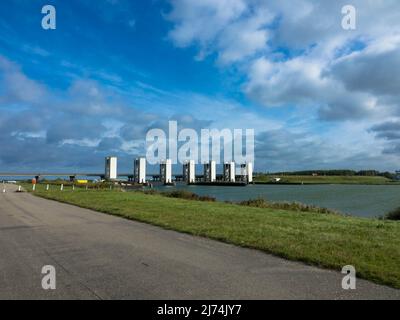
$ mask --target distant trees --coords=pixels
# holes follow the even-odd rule
[[[321,176],[382,176],[392,180],[396,178],[396,174],[388,172],[380,172],[376,170],[362,170],[358,171],[354,170],[343,169],[339,170],[306,170],[302,171],[284,172],[280,172],[270,173],[268,174],[276,175],[285,176],[283,175],[290,176],[295,176],[299,175],[308,176],[316,175]],[[262,175],[260,172],[258,175]]]

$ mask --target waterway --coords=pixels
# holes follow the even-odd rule
[[[183,184],[179,184],[175,187],[159,187],[164,190],[181,189],[190,191],[200,195],[207,195],[215,197],[218,201],[231,201],[235,202],[252,199],[261,198],[272,201],[281,201],[298,202],[336,210],[351,215],[365,217],[376,217],[386,213],[396,208],[400,207],[400,185],[395,185],[391,186],[385,185],[250,185],[246,187],[197,186],[190,186]]]

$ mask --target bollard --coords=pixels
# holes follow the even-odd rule
[[[22,190],[21,186],[18,186],[18,192],[22,192]]]
[[[75,185],[72,185],[72,191],[76,190],[75,189]]]
[[[49,184],[47,184],[46,189],[46,191],[49,191]]]
[[[6,193],[6,189],[4,187],[2,192],[5,193]]]
[[[33,184],[32,187],[32,191],[35,191],[36,189],[36,184]]]
[[[62,184],[61,183],[60,190],[60,191],[64,191],[63,190],[64,185]]]

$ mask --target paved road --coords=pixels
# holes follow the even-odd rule
[[[341,289],[342,274],[288,261],[254,250],[240,248],[214,241],[182,234],[68,205],[42,199],[26,193],[15,193],[15,186],[7,186],[7,193],[0,193],[0,299],[240,299],[340,299],[355,298],[400,299],[400,291],[358,280],[356,291],[345,291]],[[47,292],[41,288],[41,270],[44,265],[54,265],[57,272],[57,290]]]

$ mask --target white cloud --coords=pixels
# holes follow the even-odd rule
[[[394,156],[400,154],[400,146],[390,148],[369,130],[373,125],[397,120],[400,116],[399,92],[400,80],[398,73],[400,66],[400,4],[397,0],[377,1],[354,0],[351,4],[355,6],[357,14],[357,29],[350,31],[344,30],[341,25],[343,6],[349,4],[347,0],[331,1],[288,0],[209,1],[173,0],[171,13],[167,17],[174,25],[168,36],[177,47],[195,46],[199,51],[197,58],[203,59],[212,53],[216,53],[218,65],[223,68],[234,67],[243,73],[243,92],[253,101],[268,108],[295,108],[298,115],[306,115],[306,119],[291,121],[289,127],[274,127],[266,132],[272,132],[274,138],[264,137],[272,149],[268,151],[266,157],[271,160],[275,149],[277,158],[284,157],[285,150],[295,150],[306,147],[316,159],[308,162],[323,165],[320,160],[329,157],[323,153],[331,154],[336,163],[353,166],[364,165],[391,167],[399,159]],[[285,159],[308,159],[306,155],[298,155],[293,151]],[[304,142],[303,137],[310,137],[310,143]],[[285,141],[279,145],[275,141]],[[388,157],[389,149],[392,157]]]
[[[332,76],[343,83],[349,91],[368,92],[377,96],[384,95],[399,95],[400,81],[400,75],[398,71],[400,68],[400,35],[394,35],[375,40],[365,50],[351,54],[335,61],[327,74]]]
[[[20,69],[19,66],[0,55],[0,104],[9,103],[7,104],[20,103],[36,103],[47,94],[45,87],[41,84],[28,78]]]
[[[167,17],[169,20],[174,21],[176,25],[169,35],[176,45],[183,47],[190,45],[194,42],[198,42],[202,45],[206,45],[214,39],[218,33],[222,30],[230,23],[239,17],[246,9],[246,3],[242,0],[223,0],[219,1],[209,0],[200,1],[190,0],[172,0],[173,10]]]
[[[379,117],[395,109],[387,96],[397,94],[400,80],[396,71],[400,62],[399,38],[400,34],[400,4],[396,1],[352,1],[357,11],[357,29],[353,31],[343,30],[341,26],[341,7],[349,3],[345,0],[317,2],[309,0],[273,1],[256,0],[244,1],[208,1],[174,0],[172,12],[167,17],[176,24],[169,35],[177,46],[197,45],[200,51],[200,55],[203,59],[207,53],[216,52],[221,65],[242,63],[240,70],[245,70],[246,81],[243,87],[246,94],[255,101],[267,107],[292,105],[300,107],[307,106],[318,106],[320,117],[326,120],[336,120],[357,119],[364,117]]]
[[[197,59],[203,59],[210,53],[217,51],[219,55],[219,61],[223,64],[239,61],[246,57],[250,56],[265,47],[268,39],[268,33],[265,27],[266,24],[271,23],[272,15],[264,8],[257,7],[253,10],[248,1],[240,0],[205,0],[201,1],[191,0],[172,0],[173,10],[167,15],[167,19],[175,23],[175,27],[169,33],[169,37],[177,47],[185,47],[194,44],[199,46],[199,53]]]
[[[271,22],[271,16],[268,11],[264,9],[260,9],[248,18],[242,19],[239,20],[226,27],[220,35],[218,41],[218,47],[220,50],[219,59],[221,63],[225,64],[239,61],[254,54],[265,48],[268,38],[269,32],[265,29],[265,25]]]

